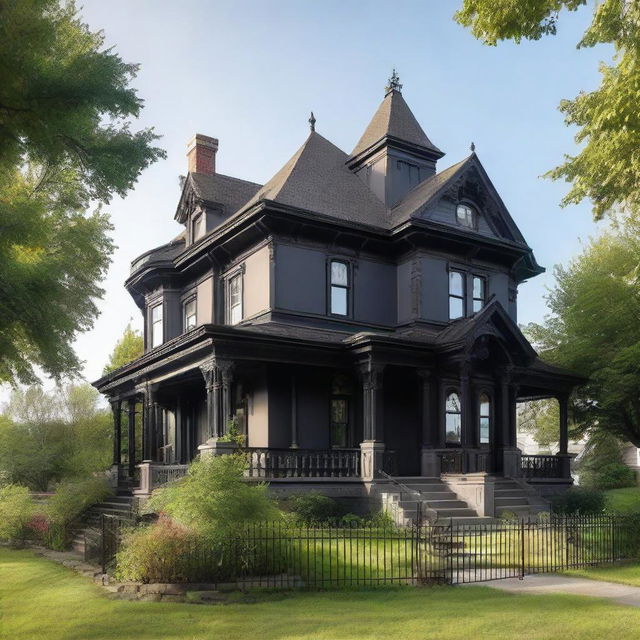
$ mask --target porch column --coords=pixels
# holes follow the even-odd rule
[[[217,360],[217,365],[220,371],[222,390],[222,418],[220,426],[220,434],[225,435],[228,431],[228,424],[233,416],[233,409],[232,388],[235,368],[233,362]]]
[[[220,415],[222,382],[220,372],[214,361],[212,361],[200,367],[202,373],[205,380],[206,398],[207,425],[206,438],[216,438],[222,435]]]
[[[500,447],[502,454],[502,471],[504,476],[511,477],[517,477],[521,475],[521,454],[516,445],[516,403],[518,388],[512,381],[511,372],[509,369],[505,369],[500,379],[501,412],[500,413]]]
[[[471,396],[469,374],[466,366],[461,369],[460,381],[461,401],[461,445],[463,449],[469,448],[474,446],[472,428],[472,413],[473,409]]]
[[[298,448],[298,432],[297,409],[297,384],[295,374],[294,372],[291,376],[291,425],[290,448]]]
[[[568,453],[568,411],[569,395],[565,393],[557,395],[557,399],[559,406],[559,447],[558,456],[562,458],[561,467],[562,478],[571,478],[570,461],[570,457]]]
[[[384,422],[383,413],[384,409],[382,393],[383,389],[383,375],[384,365],[378,364],[374,364],[370,361],[362,366],[361,370],[363,393],[363,433],[365,441],[377,441],[382,442],[384,439]]]
[[[420,385],[421,405],[422,412],[421,417],[422,449],[421,447],[421,475],[428,477],[436,477],[440,475],[440,469],[439,458],[434,448],[437,441],[437,429],[438,423],[433,423],[433,410],[431,398],[432,392],[431,371],[427,369],[418,369],[417,374]]]
[[[384,364],[376,364],[371,359],[362,365],[360,369],[363,393],[363,441],[361,445],[361,475],[364,480],[373,480],[382,471],[384,458],[384,434],[383,377]]]
[[[136,462],[136,441],[135,443],[136,435],[135,425],[136,409],[136,399],[134,398],[128,400],[128,464],[129,476],[133,478]]]
[[[111,400],[111,406],[113,414],[114,428],[113,451],[113,465],[120,465],[121,461],[121,420],[122,402],[118,398],[117,400]]]
[[[155,395],[148,384],[144,389],[143,394],[142,423],[142,443],[143,453],[142,458],[147,461],[152,460],[157,452],[157,448],[158,442],[157,438],[155,421],[156,417],[155,405]]]
[[[152,424],[154,425],[155,435],[155,440],[156,460],[164,462],[164,454],[161,452],[166,443],[164,430],[165,428],[163,417],[163,411],[161,406],[158,401],[156,392],[152,396],[152,401],[151,408],[153,417]]]

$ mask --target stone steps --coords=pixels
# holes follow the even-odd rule
[[[116,495],[108,498],[103,502],[92,506],[84,515],[82,523],[73,533],[72,549],[76,552],[84,556],[85,550],[85,539],[98,538],[100,535],[101,518],[102,514],[111,516],[115,516],[125,520],[129,520],[133,518],[133,499],[131,495]]]

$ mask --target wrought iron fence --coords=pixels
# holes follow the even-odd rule
[[[528,520],[475,525],[457,524],[429,524],[403,527],[355,523],[349,526],[293,526],[287,523],[263,523],[245,527],[235,535],[215,543],[186,538],[181,550],[157,561],[155,573],[147,578],[155,582],[234,583],[247,586],[319,588],[391,584],[466,583],[500,579],[614,562],[620,559],[637,556],[640,536],[637,519],[603,515],[586,517],[554,517],[541,521]],[[111,568],[122,539],[122,530],[126,523],[105,517],[102,523],[103,546],[100,558],[105,572]]]

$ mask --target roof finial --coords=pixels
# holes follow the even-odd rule
[[[475,147],[476,149],[475,143],[472,141],[470,145],[470,149],[472,153],[475,152]]]
[[[403,86],[399,80],[399,76],[397,73],[395,68],[393,68],[392,74],[388,81],[388,83],[385,89],[385,95],[389,94],[392,91],[396,91],[401,92]]]
[[[310,125],[311,132],[315,132],[315,128],[316,120],[312,110],[311,113],[310,117],[308,121]]]

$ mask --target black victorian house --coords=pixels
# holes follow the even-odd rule
[[[526,495],[548,494],[571,484],[567,446],[567,397],[581,378],[542,362],[517,325],[517,285],[543,272],[472,148],[469,157],[441,171],[437,167],[444,154],[425,133],[406,104],[395,72],[379,107],[350,155],[317,133],[312,113],[310,135],[285,165],[264,185],[216,173],[217,139],[197,134],[188,145],[188,169],[175,217],[185,228],[177,238],[136,258],[125,285],[144,315],[145,355],[93,383],[111,400],[115,417],[114,460],[121,478],[141,470],[139,494],[181,473],[196,454],[229,452],[229,429],[243,433],[249,459],[248,477],[264,479],[283,491],[311,487],[346,496],[370,495],[400,478],[447,483],[481,515],[497,512],[488,487],[509,479],[512,498],[515,486]],[[524,456],[516,446],[516,404],[522,400],[556,397],[560,406],[558,456]]]

